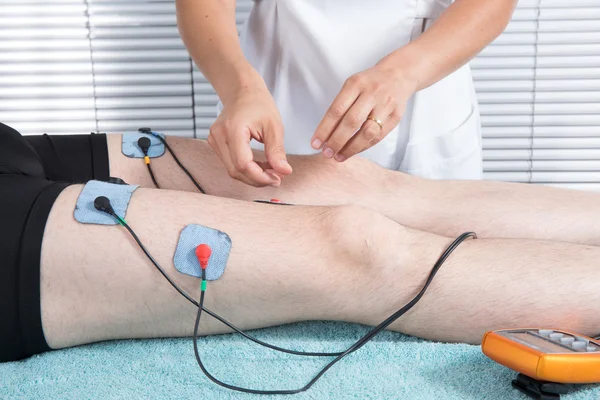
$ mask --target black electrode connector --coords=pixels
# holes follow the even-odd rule
[[[151,142],[149,138],[145,137],[140,137],[142,138],[139,138],[137,143],[140,148],[145,156],[149,155],[148,154],[149,149],[151,145]]]
[[[127,185],[127,183],[122,179],[118,177],[110,177],[107,182],[113,184],[123,185]]]
[[[96,210],[110,214],[114,214],[114,209],[113,209],[110,201],[107,197],[103,196],[98,196],[94,201],[94,206]]]

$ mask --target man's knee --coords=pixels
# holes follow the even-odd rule
[[[324,295],[327,306],[327,317],[331,319],[367,323],[378,319],[382,320],[408,300],[408,295],[421,279],[414,262],[418,249],[414,249],[415,236],[420,233],[404,227],[390,219],[369,209],[356,206],[341,206],[330,209],[328,215],[323,219],[324,229],[327,240],[325,246],[330,246],[333,250],[335,274],[328,274],[330,280],[327,291]],[[381,304],[381,298],[389,298],[391,292],[398,298],[398,303]],[[359,293],[369,293],[368,297]]]
[[[328,243],[332,246],[337,257],[341,260],[350,268],[370,269],[375,268],[383,264],[396,263],[400,261],[399,257],[404,250],[404,244],[409,233],[406,228],[385,216],[366,208],[352,205],[331,208],[327,216],[323,219],[324,229]]]

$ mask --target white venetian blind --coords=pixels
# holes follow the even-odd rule
[[[47,132],[52,134],[126,131],[145,126],[173,135],[193,137],[199,132],[206,133],[216,114],[217,97],[210,85],[195,68],[180,38],[176,23],[174,0],[0,0],[0,120],[27,134]],[[240,0],[238,4],[237,22],[240,27],[251,8],[252,0]]]
[[[91,131],[124,131],[146,126],[174,135],[205,137],[216,115],[217,98],[211,86],[192,63],[179,37],[176,24],[174,0],[0,0],[0,120],[25,133],[87,133]],[[569,187],[600,190],[600,0],[521,0],[507,31],[471,62],[481,107],[484,141],[484,167],[486,179],[552,184]],[[240,27],[252,5],[252,0],[238,0],[236,19]]]
[[[194,137],[197,132],[206,132],[216,117],[217,97],[212,88],[193,64],[178,33],[176,21],[174,0],[87,0],[95,87],[98,130],[104,131],[117,131],[134,130],[142,126],[148,126],[156,130],[174,135]],[[251,6],[252,1],[239,1],[238,23],[242,24]]]
[[[93,77],[87,25],[86,6],[82,0],[50,0],[35,2],[19,0],[0,0],[0,121],[13,126],[24,133],[51,132],[55,133],[88,132],[96,130],[95,117]]]
[[[566,187],[600,190],[600,0],[521,0],[512,20],[505,33],[479,55],[472,63],[481,110],[484,141],[484,171],[487,179],[551,184]]]
[[[146,126],[175,135],[194,137],[194,132],[191,69],[192,63],[178,33],[176,22],[174,1],[147,0],[143,1],[121,0],[87,0],[96,100],[97,124],[100,131],[119,131],[136,130],[140,127]]]

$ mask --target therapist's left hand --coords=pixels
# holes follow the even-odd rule
[[[311,140],[312,147],[318,150],[323,149],[323,155],[341,162],[377,144],[398,125],[405,110],[407,101],[414,92],[416,87],[400,70],[383,66],[376,66],[351,76],[345,83],[318,126]]]

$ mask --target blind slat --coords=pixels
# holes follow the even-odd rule
[[[483,151],[484,160],[546,160],[550,161],[569,160],[595,160],[600,159],[600,149],[536,149],[532,150],[525,148],[521,149],[491,149],[493,150],[485,149]]]
[[[567,171],[555,172],[540,172],[534,171],[530,173],[528,172],[519,172],[506,171],[502,172],[484,172],[485,179],[519,182],[546,183],[577,183],[584,182],[595,183],[600,181],[600,172],[593,172],[589,171],[581,172],[571,172]]]
[[[600,171],[600,160],[568,160],[552,161],[536,160],[532,161],[528,160],[505,160],[501,161],[497,160],[488,160],[483,163],[484,171],[489,172],[518,171],[527,171],[530,169],[533,171],[551,172],[560,171]]]
[[[485,149],[491,149],[496,148],[500,149],[519,148],[528,148],[533,147],[537,149],[600,149],[600,136],[598,137],[575,137],[553,138],[542,138],[538,137],[528,138],[484,138],[483,145]]]
[[[491,115],[528,115],[532,116],[543,115],[554,115],[569,114],[573,115],[584,114],[600,114],[600,102],[596,103],[557,103],[527,104],[480,104],[480,112],[488,116]]]
[[[521,126],[525,125],[540,126],[600,126],[600,115],[575,114],[571,115],[487,115],[483,114],[481,118],[483,127],[496,126]]]

